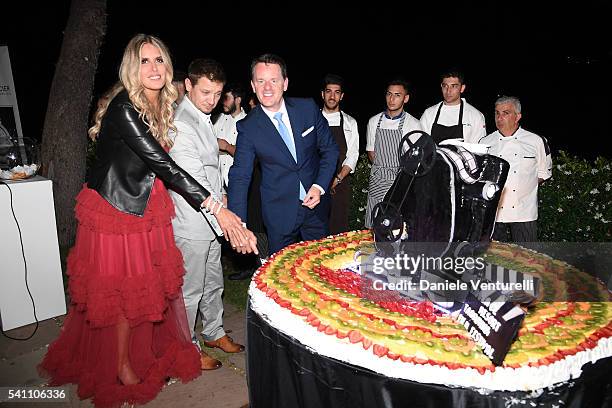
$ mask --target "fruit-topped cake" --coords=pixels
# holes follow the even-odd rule
[[[388,376],[422,382],[497,390],[535,390],[578,377],[584,364],[612,356],[612,298],[605,287],[588,274],[580,271],[563,262],[514,245],[492,242],[485,255],[486,261],[536,276],[543,284],[542,299],[529,308],[517,335],[501,365],[495,366],[457,320],[439,311],[429,301],[413,301],[394,291],[372,291],[365,280],[369,278],[344,268],[353,261],[357,250],[374,245],[370,231],[356,231],[318,240],[294,244],[275,254],[256,273],[249,289],[251,308],[271,325],[320,354],[363,367]],[[590,302],[566,301],[552,301],[576,287],[590,291]]]

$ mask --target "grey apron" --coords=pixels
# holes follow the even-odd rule
[[[375,205],[382,201],[385,195],[395,180],[399,170],[398,147],[403,135],[402,131],[405,119],[407,115],[405,111],[399,121],[399,125],[397,129],[381,129],[380,126],[384,113],[381,113],[377,126],[375,134],[375,159],[371,171],[369,182],[367,208],[366,207],[365,224],[366,228],[371,228],[371,214]]]

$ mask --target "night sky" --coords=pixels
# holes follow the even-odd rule
[[[350,3],[287,2],[279,4],[258,1],[239,7],[228,2],[132,2],[108,0],[107,33],[100,57],[94,94],[98,96],[115,81],[123,49],[133,34],[141,32],[157,35],[170,47],[176,69],[186,70],[188,63],[197,56],[215,58],[225,66],[229,81],[248,86],[250,60],[267,51],[283,56],[288,65],[289,95],[314,97],[319,103],[321,81],[326,72],[338,73],[347,81],[342,108],[359,122],[363,150],[365,144],[365,128],[368,118],[384,109],[385,81],[400,74],[412,83],[413,89],[406,111],[419,118],[425,108],[440,101],[439,73],[450,66],[459,67],[466,75],[467,88],[464,97],[486,115],[488,132],[494,131],[493,106],[495,99],[502,94],[519,96],[523,104],[522,127],[547,137],[553,151],[564,150],[589,158],[599,154],[612,157],[609,120],[612,104],[607,87],[612,69],[612,46],[607,19],[611,12],[604,1],[575,3],[569,6],[548,2],[551,6],[534,8],[535,1],[483,6],[468,2],[445,3],[426,1],[423,6],[416,2],[376,3],[381,10],[372,7],[356,8]],[[56,1],[4,13],[0,44],[9,46],[24,135],[40,138],[50,86],[69,10],[69,1]]]

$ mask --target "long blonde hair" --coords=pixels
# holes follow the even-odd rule
[[[171,82],[173,77],[173,67],[168,49],[162,41],[154,36],[143,34],[138,34],[133,37],[125,48],[119,72],[120,81],[104,94],[100,101],[95,116],[95,124],[89,130],[89,135],[94,141],[100,131],[101,122],[112,99],[123,89],[127,90],[129,98],[140,117],[148,126],[150,132],[162,146],[171,147],[173,143],[168,134],[169,129],[176,130],[173,121],[173,111],[172,103],[178,98],[178,93],[175,87]],[[148,101],[144,93],[144,88],[140,79],[141,59],[141,49],[144,44],[150,44],[158,48],[166,66],[165,85],[160,91],[159,102],[159,108],[155,109]]]
[[[101,96],[97,103],[97,109],[94,115],[94,125],[88,130],[88,134],[91,139],[95,141],[100,131],[102,119],[106,113],[111,100],[120,92],[124,89],[123,84],[118,80],[114,85]]]

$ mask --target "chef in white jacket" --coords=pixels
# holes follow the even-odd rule
[[[230,84],[224,89],[223,100],[223,113],[214,124],[214,129],[217,135],[220,155],[219,160],[220,167],[224,185],[226,187],[228,186],[229,176],[229,170],[233,164],[233,157],[235,150],[237,136],[236,123],[247,115],[241,105],[245,95],[243,90],[238,85]]]
[[[519,122],[521,118],[521,105],[519,99],[515,97],[502,96],[495,102],[495,119],[497,130],[482,139],[480,143],[490,146],[489,153],[508,161],[510,165],[509,173],[498,206],[495,229],[493,238],[500,241],[529,242],[537,242],[538,194],[538,185],[552,176],[552,161],[549,147],[546,139],[519,126]]]
[[[443,101],[426,109],[420,119],[422,129],[426,132],[431,135],[435,142],[438,143],[446,139],[459,138],[463,139],[466,143],[478,143],[479,140],[486,136],[485,118],[483,114],[461,97],[466,87],[463,74],[457,71],[447,71],[441,75],[441,88]]]

